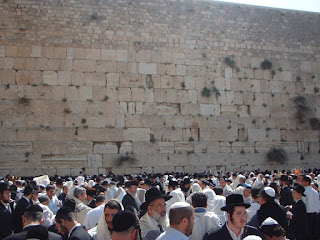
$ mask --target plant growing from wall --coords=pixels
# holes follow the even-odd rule
[[[124,164],[124,163],[128,163],[128,165],[132,165],[136,164],[137,160],[137,159],[127,152],[127,153],[124,154],[126,155],[121,155],[118,157],[116,161],[117,161],[117,166],[120,166]]]
[[[296,110],[295,117],[298,121],[298,122],[302,124],[303,123],[306,121],[309,111],[310,113],[310,108],[308,107],[306,98],[303,96],[298,96],[293,99],[293,100]]]
[[[105,101],[106,102],[109,98],[106,94],[103,99],[103,101]]]
[[[208,97],[208,99],[211,95],[211,92],[209,88],[205,87],[203,88],[201,93],[203,97]]]
[[[29,105],[30,103],[30,99],[23,97],[20,98],[19,96],[19,104],[25,105]]]
[[[72,111],[68,108],[65,108],[64,111],[65,114],[70,114],[71,112]]]
[[[312,130],[320,130],[320,120],[317,118],[311,118],[310,121],[310,123]]]
[[[156,141],[154,134],[151,134],[150,137],[150,141],[151,143],[155,143]]]
[[[288,159],[287,155],[284,149],[280,148],[272,148],[267,152],[266,157],[267,161],[272,162],[280,163],[281,164],[285,163]]]
[[[233,59],[229,57],[225,57],[224,61],[226,65],[232,68],[236,68],[236,64],[234,60]]]
[[[262,63],[261,61],[261,65],[260,65],[262,70],[271,70],[272,68],[272,64],[269,60],[265,59]]]
[[[187,141],[191,142],[194,142],[194,138],[192,136],[188,138],[190,139]]]

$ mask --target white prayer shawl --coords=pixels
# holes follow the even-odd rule
[[[222,226],[221,222],[217,215],[215,213],[211,212],[206,212],[206,208],[195,208],[195,223],[193,228],[192,233],[189,237],[190,240],[198,240],[202,239],[206,232],[211,231],[219,230]]]
[[[142,233],[142,237],[143,237],[151,230],[159,230],[160,232],[159,223],[150,216],[147,211],[147,213],[143,215],[140,219],[140,225]],[[167,217],[166,216],[165,224],[161,225],[164,232],[165,231],[169,225],[169,221]]]
[[[78,222],[83,225],[85,218],[87,214],[92,208],[91,208],[86,205],[80,200],[78,198],[74,197],[74,199],[76,203],[75,211],[75,215],[77,222]]]
[[[257,212],[260,208],[260,204],[256,202],[253,202],[249,208],[247,210],[247,221],[248,223],[251,219]]]
[[[183,193],[182,192],[180,188],[178,188],[174,190],[168,195],[173,197],[167,201],[166,200],[167,214],[168,214],[171,207],[174,203],[179,202],[185,202],[185,198]]]
[[[209,201],[213,201],[216,196],[215,192],[208,186],[207,186],[201,191],[207,196],[208,200]]]
[[[83,224],[86,229],[90,229],[96,226],[100,218],[103,213],[104,207],[103,203],[102,205],[99,206],[89,211],[86,216]]]
[[[42,176],[41,176],[33,178],[33,181],[36,181],[37,185],[38,185],[42,184],[46,186],[50,183],[50,179],[49,179],[48,175],[44,175]]]
[[[234,181],[230,184],[230,188],[233,190],[235,190],[240,183],[240,181],[239,183],[240,178],[245,177],[243,175],[239,174]]]
[[[190,204],[192,203],[192,199],[191,198],[194,193],[198,193],[202,192],[202,190],[199,184],[197,183],[193,183],[191,187],[191,194],[187,197],[186,202],[188,202]]]
[[[121,203],[123,199],[123,198],[126,194],[126,191],[121,187],[119,187],[116,193],[115,198],[119,200]]]
[[[262,174],[258,174],[257,178],[256,179],[252,185],[252,188],[261,188],[263,185],[263,176]]]
[[[105,216],[106,215],[102,214],[98,222],[97,226],[89,230],[88,232],[93,239],[94,240],[110,240],[111,238],[111,234],[108,228],[108,225],[105,220]],[[104,209],[103,207],[103,211],[104,213]]]
[[[226,197],[232,194],[233,194],[233,192],[231,188],[226,184],[224,188],[223,189],[223,195]]]
[[[110,187],[109,187],[106,192],[105,195],[105,199],[108,201],[115,198],[118,188],[114,185]]]
[[[207,206],[207,210],[208,212],[212,212],[216,214],[220,220],[223,226],[227,220],[227,216],[226,212],[221,210],[222,207],[226,206],[226,197],[218,195],[217,195],[210,205]]]

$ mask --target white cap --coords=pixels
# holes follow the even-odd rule
[[[278,225],[278,222],[272,218],[270,217],[269,217],[265,219],[260,226],[260,228],[263,226]]]
[[[254,235],[249,235],[244,238],[242,239],[245,240],[262,240],[262,238],[258,236]]]
[[[185,202],[177,202],[173,204],[170,209],[183,208],[191,206],[189,203]]]
[[[271,197],[275,197],[275,190],[273,188],[269,187],[265,187],[263,190],[265,191],[267,195]]]

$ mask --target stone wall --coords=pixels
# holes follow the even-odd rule
[[[0,174],[34,175],[43,174],[69,174],[76,175],[81,171],[91,174],[104,173],[111,170],[117,173],[178,171],[199,172],[206,170],[265,169],[307,167],[319,167],[320,69],[320,14],[212,2],[184,0],[41,0],[0,0]],[[273,148],[283,149],[288,158],[284,164],[267,162],[266,153]],[[265,69],[260,67],[265,60]]]

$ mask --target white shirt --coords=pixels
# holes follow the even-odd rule
[[[229,227],[227,222],[226,227],[230,235],[233,240],[240,240],[242,239],[243,231],[244,233],[244,228],[242,228],[240,233],[238,237],[236,235]]]
[[[50,201],[48,205],[49,209],[53,212],[54,215],[56,215],[58,210],[59,210],[60,206],[59,207],[59,202],[58,198],[54,195],[51,200],[49,197]]]
[[[161,235],[156,238],[156,240],[189,240],[189,238],[181,232],[173,228],[169,227],[168,227],[167,231],[162,233]]]
[[[306,185],[304,195],[305,193],[306,197],[302,197],[302,199],[306,206],[306,209],[307,213],[318,213],[320,208],[319,193],[310,186],[307,186]]]
[[[92,228],[96,226],[97,225],[100,218],[103,212],[104,208],[104,204],[101,205],[89,211],[86,216],[83,224],[87,230]]]

